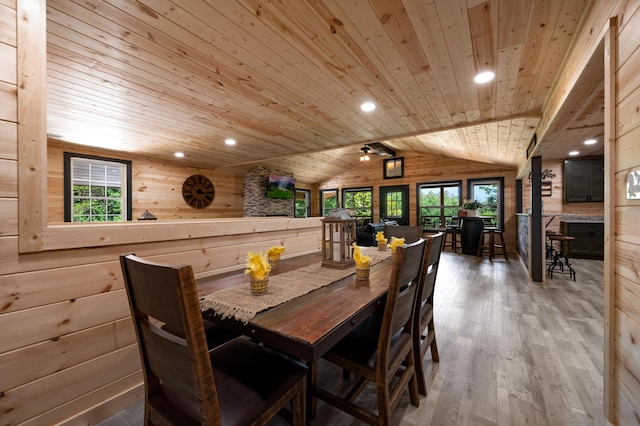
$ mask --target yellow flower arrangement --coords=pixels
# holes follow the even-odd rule
[[[266,251],[266,253],[269,258],[278,257],[287,250],[284,246],[273,246]]]
[[[362,254],[361,252],[361,248],[354,242],[352,245],[353,249],[353,258],[356,264],[357,269],[358,268],[366,268],[370,267],[371,263],[371,258],[368,256]]]
[[[395,254],[395,249],[399,246],[401,246],[405,244],[405,239],[403,238],[391,237],[391,242],[390,240],[389,247],[390,247],[393,254]]]
[[[387,243],[387,239],[386,239],[383,231],[378,231],[375,237],[377,242],[380,243]]]
[[[250,274],[251,278],[258,280],[262,280],[267,278],[269,273],[271,269],[270,265],[267,260],[267,256],[262,254],[261,252],[249,252],[247,255],[247,261],[246,268],[244,272],[246,274]]]

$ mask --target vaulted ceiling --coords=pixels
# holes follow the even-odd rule
[[[261,165],[290,172],[302,182],[317,183],[359,164],[359,148],[366,142],[383,142],[397,151],[439,155],[517,167],[523,160],[555,78],[589,1],[585,0],[298,0],[294,1],[128,0],[47,0],[48,71],[47,130],[51,139],[139,154],[165,161],[179,161],[188,166],[241,171]],[[474,75],[487,69],[496,72],[496,79],[484,85],[475,84]],[[358,109],[363,101],[374,101],[378,108],[368,114]],[[227,137],[237,140],[236,146],[225,146]],[[185,152],[185,158],[175,159],[175,151]],[[564,155],[564,145],[554,156]],[[582,110],[582,120],[591,113]]]

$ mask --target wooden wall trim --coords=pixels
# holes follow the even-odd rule
[[[93,247],[163,241],[185,240],[196,238],[266,232],[291,229],[317,228],[321,225],[319,216],[310,218],[245,218],[198,220],[169,222],[149,223],[101,224],[79,225],[70,224],[60,225],[49,225],[43,232],[41,250],[53,250],[74,248]]]
[[[43,244],[42,235],[46,222],[46,65],[46,0],[17,0],[17,29],[18,91],[17,95],[18,113],[18,190],[20,194],[30,194],[19,198],[18,214],[19,218],[19,252],[33,252],[42,250]]]
[[[616,73],[618,65],[617,54],[617,44],[618,22],[617,16],[610,18],[608,30],[605,34],[604,39],[604,144],[605,155],[604,172],[605,177],[604,228],[605,245],[604,272],[604,310],[603,314],[604,324],[604,373],[603,408],[605,416],[611,423],[615,423],[615,396],[616,392],[615,365],[615,332],[614,328],[615,314],[615,264],[616,260],[615,245],[615,236],[616,182],[615,175],[616,169],[616,138],[617,116],[616,111],[617,95],[616,91],[617,83]]]

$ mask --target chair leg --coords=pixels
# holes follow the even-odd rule
[[[437,346],[435,331],[433,320],[428,324],[427,333],[428,334],[420,336],[420,345],[414,346],[414,352],[416,376],[418,391],[420,395],[426,396],[427,394],[426,373],[424,367],[423,361],[426,354],[426,350],[425,346],[428,345],[431,351],[432,360],[435,363],[439,362],[439,354]]]
[[[477,256],[481,256],[483,254],[484,250],[484,233],[481,233],[480,236],[479,243],[477,248],[477,252],[476,254]]]
[[[423,364],[423,360],[416,357],[415,367],[417,386],[419,395],[427,396],[427,390],[425,372]]]
[[[499,232],[501,244],[502,249],[502,253],[504,256],[505,260],[508,260],[508,256],[503,232]]]
[[[306,406],[306,396],[305,383],[306,379],[302,379],[296,387],[297,391],[291,402],[292,410],[292,425],[296,426],[300,425],[304,425],[307,423]]]
[[[494,232],[490,232],[489,235],[489,259],[493,261],[494,255],[495,243]]]
[[[428,339],[431,340],[430,347],[432,355],[432,360],[435,362],[439,362],[439,355],[437,345],[434,325],[433,320],[429,323],[428,328]]]

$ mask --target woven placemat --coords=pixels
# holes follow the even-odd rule
[[[322,267],[320,262],[296,270],[269,277],[268,289],[266,293],[259,295],[252,295],[250,290],[249,279],[247,275],[247,284],[215,292],[200,298],[200,306],[203,311],[211,309],[223,318],[231,317],[246,324],[260,312],[306,294],[314,290],[328,285],[355,273],[355,266],[344,270]],[[372,265],[380,262],[391,255],[391,250],[379,251],[374,247],[361,247],[361,253],[370,257]]]

